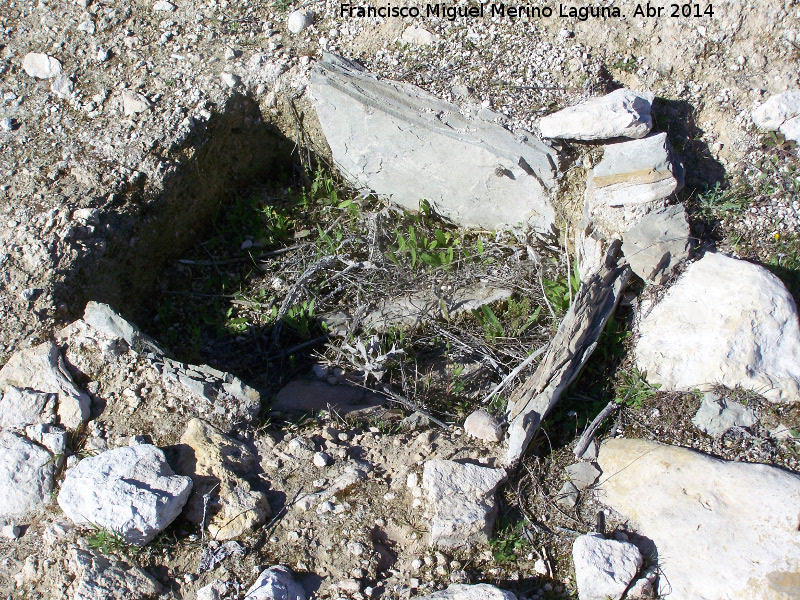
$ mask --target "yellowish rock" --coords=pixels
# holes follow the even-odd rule
[[[242,477],[252,472],[258,463],[257,457],[245,444],[224,434],[218,429],[203,420],[195,418],[190,421],[181,439],[182,444],[178,466],[178,472],[192,477],[195,491],[188,504],[187,518],[197,523],[203,521],[203,496],[211,491],[210,501],[207,508],[206,523],[207,531],[214,539],[225,540],[234,538],[265,522],[271,511],[265,493],[252,489],[249,482]]]

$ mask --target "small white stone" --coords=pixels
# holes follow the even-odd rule
[[[47,79],[55,77],[61,74],[61,63],[55,58],[43,53],[28,53],[23,60],[23,68],[27,74],[33,77],[41,79]]]
[[[326,453],[322,452],[315,452],[313,459],[313,463],[316,467],[321,468],[326,467],[330,462],[330,457]]]
[[[314,15],[312,12],[303,10],[296,10],[290,14],[287,20],[287,27],[290,32],[295,34],[299,33],[314,23]]]
[[[361,556],[367,551],[367,547],[363,544],[359,542],[351,542],[347,544],[347,549],[350,554],[354,556]]]
[[[22,536],[22,531],[20,527],[16,525],[9,524],[2,527],[2,536],[7,539],[17,539]]]
[[[153,11],[160,12],[172,12],[176,10],[176,6],[170,2],[163,0],[158,0],[153,6]]]
[[[96,56],[96,60],[101,63],[107,61],[111,56],[110,52],[107,48],[99,47]]]
[[[407,477],[407,487],[413,489],[418,488],[419,484],[419,476],[415,473],[409,473]]]
[[[502,428],[494,417],[484,410],[477,410],[470,414],[465,421],[464,425],[464,429],[467,434],[478,439],[489,442],[500,442],[502,438]]]
[[[7,117],[6,117],[1,120],[0,121],[0,128],[1,128],[5,131],[9,131],[13,129],[13,122],[11,118]]]
[[[73,81],[67,76],[62,74],[56,78],[51,86],[51,91],[58,97],[62,99],[67,99],[73,93]]]
[[[234,88],[241,84],[241,78],[234,74],[226,72],[224,72],[220,75],[220,79],[223,84],[230,88]]]
[[[125,89],[122,91],[123,111],[126,117],[143,112],[149,109],[152,105],[146,97],[140,93]]]

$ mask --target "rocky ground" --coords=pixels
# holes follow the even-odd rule
[[[276,598],[281,585],[295,598],[696,598],[795,598],[800,574],[798,443],[800,208],[797,140],[800,97],[780,93],[800,87],[800,6],[796,1],[720,2],[699,16],[633,16],[637,2],[601,3],[624,14],[601,19],[500,17],[396,18],[342,16],[339,2],[78,2],[6,2],[0,9],[0,319],[0,479],[9,496],[0,502],[0,595],[12,598]],[[574,448],[601,410],[603,416],[585,453]]]

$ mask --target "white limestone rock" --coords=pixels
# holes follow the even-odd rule
[[[457,583],[453,583],[446,589],[435,593],[415,598],[415,600],[517,600],[517,597],[511,592],[502,590],[492,585],[483,583],[482,584],[470,585]]]
[[[430,521],[428,545],[446,548],[456,548],[473,541],[487,543],[492,531],[497,511],[495,496],[496,489],[506,477],[505,469],[496,469],[444,460],[429,460],[424,465],[422,485],[428,500],[427,515]]]
[[[60,61],[53,57],[43,53],[32,52],[25,55],[22,67],[29,76],[40,79],[48,79],[56,77],[61,74],[62,68]]]
[[[778,130],[788,139],[800,142],[800,90],[789,90],[780,94],[772,96],[764,103],[753,109],[751,114],[753,121],[758,127],[770,131]]]
[[[642,565],[643,560],[639,549],[631,543],[605,539],[603,535],[598,533],[590,533],[575,539],[572,552],[576,575],[576,583],[580,600],[619,600],[622,596]]]
[[[292,571],[287,567],[280,565],[264,570],[258,578],[248,590],[243,600],[306,600],[307,596],[304,589],[294,578]]]
[[[145,349],[152,350],[156,348],[155,342],[143,333],[135,326],[122,317],[107,304],[90,301],[86,306],[83,317],[83,321],[113,338],[123,339],[134,353],[142,353]],[[157,354],[162,353],[158,350]]]
[[[47,424],[54,423],[56,415],[55,411],[57,398],[56,394],[27,389],[21,389],[9,384],[5,389],[0,400],[0,428],[13,429],[23,429],[28,426],[42,423]]]
[[[576,106],[570,107],[544,117],[540,120],[540,130],[543,137],[582,140],[601,140],[619,137],[642,138],[650,132],[652,125],[650,112],[654,94],[647,92],[638,92],[627,89],[620,89],[604,96],[594,98]]]
[[[153,12],[173,12],[176,10],[176,6],[170,2],[166,0],[159,0],[153,4]]]
[[[555,189],[556,153],[532,134],[520,131],[515,134],[492,122],[462,115],[454,104],[445,102],[410,84],[378,79],[345,59],[327,54],[312,70],[310,89],[317,115],[334,159],[344,176],[357,188],[371,190],[406,208],[418,210],[420,199],[427,200],[438,213],[461,225],[495,229],[524,222],[541,232],[550,233],[556,220],[550,193]]]
[[[68,470],[58,496],[58,503],[66,515],[76,524],[92,524],[118,533],[129,543],[142,546],[151,540],[179,515],[191,492],[192,480],[188,477],[175,475],[167,463],[160,448],[147,444],[112,449],[96,456],[83,459],[74,467]]]
[[[709,435],[716,437],[720,436],[733,427],[750,427],[757,422],[755,413],[738,402],[726,399],[714,393],[705,393],[701,405],[692,421],[695,426]]]
[[[713,599],[740,600],[783,600],[791,598],[800,574],[800,534],[798,530],[798,507],[800,503],[800,476],[768,465],[725,461],[686,449],[642,440],[608,439],[601,444],[598,461],[604,473],[614,474],[601,481],[598,499],[621,515],[641,535],[653,541],[658,553],[659,593],[675,600]]]
[[[75,385],[58,348],[51,340],[31,348],[26,348],[15,352],[0,371],[0,389],[5,391],[8,387],[27,388],[57,395],[58,399],[57,413],[62,425],[70,429],[75,429],[89,420],[91,399]]]
[[[48,451],[16,433],[0,430],[0,491],[0,519],[6,519],[25,516],[46,504],[53,488],[54,465],[52,461],[52,456]]]
[[[476,410],[467,417],[464,424],[464,430],[469,435],[484,441],[493,442],[501,442],[503,433],[501,426],[495,418],[485,410]]]
[[[209,584],[197,590],[196,600],[222,600],[229,589],[228,583],[222,580],[216,579]]]
[[[294,34],[298,34],[310,26],[314,23],[314,13],[306,10],[295,10],[287,17],[287,29]]]
[[[739,385],[757,392],[772,402],[794,402],[800,399],[800,330],[795,304],[790,294],[778,278],[762,267],[719,254],[708,253],[700,260],[690,265],[661,301],[643,315],[638,328],[639,334],[634,351],[638,370],[647,374],[648,382],[661,384],[663,390],[708,390],[716,383],[732,388]]]
[[[51,90],[59,99],[66,99],[70,97],[73,91],[74,86],[71,78],[61,73],[53,82],[51,86]]]
[[[589,462],[579,462],[567,466],[565,469],[571,482],[576,486],[578,490],[583,490],[595,483],[601,472],[596,466]]]

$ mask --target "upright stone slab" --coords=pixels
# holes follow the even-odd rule
[[[550,232],[554,225],[554,212],[550,197],[555,187],[556,152],[530,133],[520,132],[516,135],[494,123],[462,115],[455,105],[445,102],[410,84],[378,79],[348,60],[327,54],[313,69],[310,87],[318,117],[334,158],[344,177],[357,187],[371,190],[407,208],[417,210],[421,199],[427,200],[437,212],[463,226],[479,226],[493,229],[525,222],[542,232]]]
[[[25,438],[12,432],[0,430],[0,520],[12,519],[23,516],[41,507],[48,501],[53,485],[54,464],[50,452]]]
[[[638,223],[623,235],[622,250],[633,271],[646,282],[660,284],[666,280],[678,264],[688,258],[692,247],[689,224],[684,206],[680,203],[675,205],[656,210],[648,214]]]

